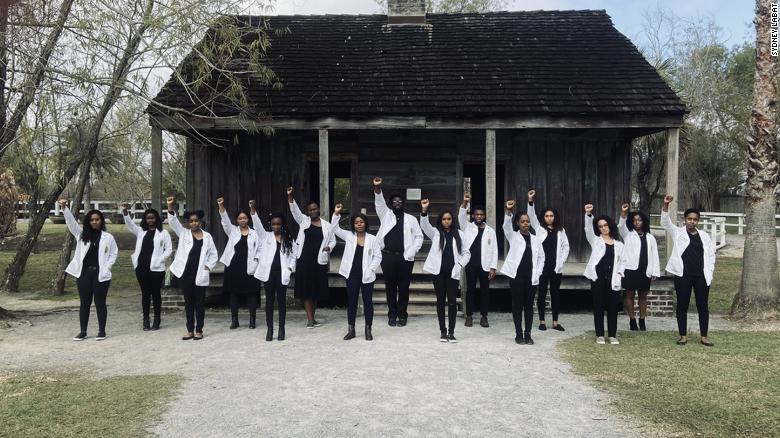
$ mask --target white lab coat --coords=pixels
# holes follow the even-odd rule
[[[498,261],[498,250],[497,239],[495,230],[486,223],[484,229],[480,247],[481,251],[481,258],[480,263],[484,271],[488,272],[492,269],[496,269]],[[468,221],[467,210],[460,207],[458,217],[460,229],[464,232],[465,238],[464,244],[467,248],[471,248],[475,238],[477,237],[479,229],[477,225]]]
[[[429,215],[421,216],[420,225],[422,230],[428,237],[431,241],[431,247],[423,267],[424,271],[434,275],[438,275],[441,269],[442,257],[442,251],[439,246],[439,241],[440,235],[439,230],[430,224]],[[470,259],[470,253],[468,248],[465,244],[465,234],[460,230],[455,230],[459,233],[461,240],[461,247],[459,252],[454,238],[452,248],[455,264],[450,275],[452,279],[460,280],[461,269],[467,264]]]
[[[84,242],[81,238],[82,229],[78,222],[68,207],[66,206],[63,212],[68,229],[74,237],[76,241],[76,248],[73,256],[65,271],[75,278],[79,278],[82,270],[83,261],[86,255],[89,250],[90,242]],[[118,256],[118,249],[114,237],[108,233],[102,230],[98,248],[98,281],[103,282],[111,280],[112,276],[111,270]]]
[[[504,234],[510,245],[510,249],[505,260],[500,272],[510,278],[514,279],[526,248],[526,241],[522,234],[519,230],[515,231],[512,224],[512,215],[505,215],[504,221],[502,227]],[[530,234],[531,248],[532,275],[531,280],[531,285],[538,285],[543,270],[545,259],[545,255],[541,245],[541,241],[537,236]]]
[[[685,226],[679,227],[672,222],[668,212],[661,212],[661,226],[674,237],[674,246],[672,252],[665,269],[669,273],[676,276],[682,276],[684,272],[683,262],[681,256],[690,243],[690,238]],[[704,251],[703,260],[705,280],[708,286],[712,283],[716,259],[715,246],[711,238],[707,232],[700,230],[698,232],[702,241]]]
[[[362,261],[362,283],[366,284],[373,283],[376,279],[376,271],[380,265],[382,257],[379,241],[376,236],[366,233],[365,237]],[[342,257],[339,272],[344,278],[348,278],[351,272],[357,245],[357,238],[356,233],[342,229],[339,225],[340,215],[334,214],[331,221],[331,233],[333,233],[341,239],[345,241],[345,248]]]
[[[618,229],[624,242],[623,256],[619,268],[619,275],[624,276],[625,270],[638,270],[641,247],[641,238],[636,231],[627,227],[626,219],[621,216],[618,222]],[[656,278],[660,277],[660,263],[656,238],[650,233],[646,233],[646,238],[648,263],[645,274],[649,278]]]
[[[172,243],[170,235],[167,230],[155,230],[154,239],[154,245],[149,270],[155,272],[165,272],[165,261],[172,253]],[[148,231],[144,231],[140,226],[136,225],[131,216],[123,214],[124,221],[129,231],[136,236],[136,242],[135,249],[131,257],[132,262],[134,269],[138,267],[138,260],[142,247],[144,237]]]
[[[170,268],[171,273],[178,278],[181,278],[185,270],[189,253],[193,246],[193,236],[191,230],[184,228],[179,221],[174,210],[172,214],[170,212],[166,221],[177,235],[179,240],[175,256]],[[198,266],[195,281],[196,286],[208,286],[210,278],[210,270],[212,270],[218,261],[218,253],[212,237],[209,233],[203,230],[202,247],[199,258]]]
[[[253,276],[261,281],[267,282],[270,277],[272,263],[277,251],[277,244],[275,236],[273,232],[265,230],[259,217],[253,213],[252,218],[254,228],[259,237],[258,254],[259,262]],[[293,251],[285,252],[280,248],[281,283],[286,286],[289,285],[291,274],[295,268],[296,258]]]
[[[584,215],[584,229],[587,240],[591,247],[591,254],[584,273],[585,277],[592,281],[596,281],[598,277],[596,270],[596,266],[603,257],[606,251],[606,244],[603,239],[595,234],[593,227],[593,215]],[[621,277],[618,271],[621,261],[624,246],[622,242],[614,240],[614,255],[612,275],[610,281],[611,287],[613,291],[620,291],[622,286]]]
[[[224,212],[220,213],[221,219],[221,224],[225,233],[228,237],[228,241],[222,256],[220,260],[226,267],[230,265],[235,251],[235,246],[242,237],[240,227],[232,224],[229,216],[225,210]],[[258,262],[258,251],[259,239],[257,234],[254,229],[249,228],[247,238],[247,275],[253,275],[257,268]]]
[[[566,232],[561,227],[561,230],[557,232],[556,251],[556,261],[554,270],[556,274],[561,274],[565,263],[568,257],[570,251],[570,247]],[[534,230],[541,243],[545,241],[549,233],[546,227],[541,225],[536,214],[534,205],[529,203],[527,209],[527,213],[531,222],[531,226]]]
[[[311,226],[311,218],[303,214],[296,203],[292,201],[289,205],[294,219],[299,225],[299,229],[296,240],[296,244],[294,248],[296,258],[300,258],[305,241],[305,230]],[[333,248],[335,244],[335,235],[330,233],[330,225],[325,219],[320,218],[322,233],[323,231],[323,240],[319,249],[318,256],[318,263],[321,265],[327,265],[329,262],[329,252],[322,251],[327,247]]]
[[[403,243],[404,247],[403,256],[406,261],[414,261],[415,256],[422,246],[424,240],[420,225],[415,217],[407,213],[404,213],[403,236]],[[384,241],[387,234],[396,226],[397,220],[395,215],[392,210],[387,205],[383,193],[375,194],[375,208],[380,221],[380,227],[376,236],[380,242],[380,249],[384,249]]]

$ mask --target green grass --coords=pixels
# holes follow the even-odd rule
[[[164,411],[165,404],[169,401],[180,386],[180,377],[169,375],[144,375],[140,376],[124,376],[99,379],[71,376],[24,376],[0,377],[0,437],[42,437],[47,436],[70,437],[95,436],[130,437],[146,435],[145,428],[158,419]]]
[[[734,297],[739,289],[742,272],[742,259],[736,258],[719,257],[716,261],[716,266],[712,284],[710,289],[709,304],[711,313],[722,314],[729,314]]]
[[[652,424],[662,424],[663,428],[679,431],[685,436],[778,436],[780,432],[780,378],[780,332],[747,332],[719,331],[711,334],[716,346],[712,349],[691,341],[686,347],[674,345],[678,335],[674,332],[622,332],[621,345],[617,347],[595,345],[593,333],[568,339],[560,343],[559,348],[564,358],[571,363],[575,373],[586,376],[598,387],[616,395],[616,407]]]

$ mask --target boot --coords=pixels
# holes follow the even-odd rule
[[[645,320],[644,318],[640,318],[639,321],[639,330],[642,331],[646,331],[646,327]]]
[[[630,331],[637,331],[639,330],[635,319],[631,318],[630,321]]]
[[[151,329],[148,315],[143,317],[142,331],[148,331]]]
[[[159,314],[156,314],[154,317],[153,323],[151,329],[152,330],[159,330],[161,322],[161,319]]]
[[[480,321],[480,326],[485,328],[489,327],[489,325],[487,315],[482,315]]]
[[[270,326],[267,328],[266,341],[272,341],[273,339],[273,328],[274,327]],[[280,336],[282,335],[283,331],[284,330],[280,329]]]
[[[283,341],[285,338],[285,328],[282,324],[281,326],[280,324],[277,339],[279,341]]]
[[[239,323],[237,315],[233,315],[231,319],[232,323],[231,321],[230,330],[235,329],[239,327]]]
[[[251,329],[255,329],[256,327],[256,316],[254,315],[250,315],[249,324],[249,328]]]
[[[473,323],[473,319],[471,315],[467,315],[465,319],[464,327],[472,327]]]
[[[354,325],[349,325],[347,334],[345,335],[343,339],[345,340],[349,340],[355,338],[356,336],[355,329]]]
[[[372,331],[372,326],[370,325],[366,325],[365,328],[365,340],[367,341],[371,341],[373,340]]]

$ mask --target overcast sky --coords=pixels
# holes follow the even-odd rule
[[[643,0],[509,0],[506,10],[539,10],[604,9],[610,15],[618,30],[633,40],[637,46],[644,46],[640,31],[642,23],[644,10],[655,9],[656,5],[672,11],[676,16],[692,18],[704,14],[711,16],[723,30],[723,41],[729,46],[739,44],[752,38],[752,22],[755,2],[750,0],[660,0],[656,2]],[[374,0],[275,0],[274,14],[371,14],[383,12]]]

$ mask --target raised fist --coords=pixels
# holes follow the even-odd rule
[[[250,209],[253,210],[257,209],[256,208],[256,201],[254,200],[250,200],[248,204]]]
[[[67,200],[64,198],[62,198],[58,200],[58,203],[61,209],[63,209],[65,208],[67,204]]]
[[[373,180],[373,185],[376,186],[374,187],[381,186],[382,182],[382,178],[378,177],[374,177]]]
[[[430,204],[430,202],[428,198],[425,198],[420,201],[422,209],[426,211]]]
[[[173,210],[173,206],[175,202],[175,198],[171,196],[170,196],[166,198],[166,202],[169,210]]]
[[[664,198],[663,202],[666,204],[670,204],[674,199],[674,197],[670,195],[665,195]]]
[[[507,210],[511,210],[515,207],[516,201],[512,199],[506,201],[505,207]]]
[[[127,214],[129,206],[130,205],[126,202],[124,202],[120,204],[120,207],[123,213],[126,214]]]
[[[593,211],[593,205],[591,204],[587,204],[584,206],[584,210],[586,214],[591,214]]]
[[[216,201],[219,206],[223,206],[224,204],[224,198],[222,197],[218,197]]]
[[[625,213],[629,211],[630,205],[627,203],[623,203],[621,207],[621,211]]]
[[[334,212],[333,210],[334,215],[340,215],[342,211],[343,207],[341,203],[337,203],[334,207]]]
[[[286,192],[288,196],[293,194],[293,187],[287,187]]]
[[[529,190],[528,193],[528,198],[529,202],[533,202],[535,197],[535,190]]]
[[[463,198],[464,203],[469,203],[471,199],[471,197],[470,193],[464,193]]]

